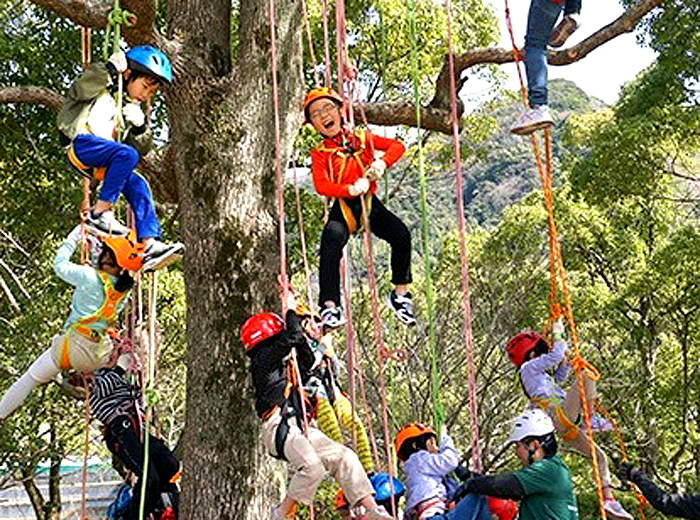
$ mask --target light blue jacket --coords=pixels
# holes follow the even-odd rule
[[[520,369],[520,376],[528,398],[551,399],[564,399],[566,392],[557,384],[564,381],[571,365],[564,361],[568,343],[562,340],[555,340],[552,351],[525,362]],[[554,369],[554,377],[549,373]]]
[[[459,458],[452,439],[445,433],[438,453],[431,453],[426,450],[421,450],[411,455],[403,465],[403,470],[406,476],[407,493],[406,510],[413,508],[418,503],[430,498],[440,498],[443,502],[441,511],[436,510],[433,514],[444,512],[447,491],[442,481],[444,477],[458,466]]]

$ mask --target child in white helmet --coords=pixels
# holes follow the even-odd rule
[[[557,454],[557,444],[553,422],[545,412],[538,408],[526,411],[515,419],[509,441],[513,443],[516,454],[523,468],[512,473],[490,476],[476,476],[468,479],[464,485],[466,491],[516,500],[520,501],[519,512],[519,520],[578,520],[578,511],[569,469]]]

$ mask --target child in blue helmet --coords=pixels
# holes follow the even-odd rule
[[[122,192],[134,210],[138,240],[145,245],[143,269],[149,271],[163,267],[181,258],[184,248],[182,244],[165,244],[160,241],[161,233],[149,184],[142,176],[134,171],[141,155],[146,154],[151,146],[151,133],[140,103],[149,102],[160,86],[172,82],[171,64],[163,52],[151,46],[141,46],[130,49],[127,53],[115,52],[106,63],[98,63],[88,66],[70,88],[57,121],[62,144],[66,146],[69,159],[78,169],[103,181],[96,204],[89,213],[86,224],[90,231],[99,236],[126,236],[129,230],[113,216],[111,208]],[[120,113],[115,96],[123,80],[123,105]],[[119,130],[123,131],[123,142],[119,142]],[[123,126],[118,125],[123,119]]]

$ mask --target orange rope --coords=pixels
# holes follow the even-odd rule
[[[550,282],[549,291],[550,313],[550,321],[560,314],[561,310],[558,303],[557,291],[560,287],[564,303],[564,316],[566,317],[571,335],[571,343],[576,363],[574,367],[580,396],[587,440],[595,480],[601,518],[607,520],[607,515],[604,506],[604,498],[602,481],[591,424],[591,417],[588,399],[585,389],[585,379],[593,367],[584,361],[581,356],[579,342],[573,314],[571,299],[568,289],[568,279],[565,271],[556,229],[552,189],[552,170],[551,131],[548,127],[544,131],[545,165],[543,165],[537,137],[534,132],[529,135],[538,171],[541,181],[547,215],[548,233],[548,251]],[[521,55],[515,43],[508,0],[504,0],[505,6],[506,23],[510,37],[520,83],[520,90],[523,106],[528,106],[526,89],[520,67]]]

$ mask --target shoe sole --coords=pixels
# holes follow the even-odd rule
[[[86,230],[91,234],[95,236],[104,238],[105,237],[115,237],[119,238],[128,236],[129,231],[122,233],[118,233],[112,230],[108,232],[91,224],[86,221],[85,226]]]
[[[544,122],[534,123],[534,124],[523,127],[511,129],[511,133],[518,135],[528,135],[535,132],[535,131],[547,128],[553,126],[553,122],[548,122]]]
[[[184,252],[184,248],[179,248],[172,251],[165,255],[151,261],[144,263],[142,270],[147,273],[155,271],[166,267],[177,261],[182,259],[182,253]]]

